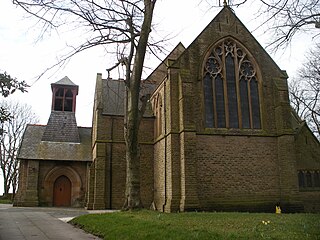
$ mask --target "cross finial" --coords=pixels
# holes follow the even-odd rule
[[[224,0],[224,1],[223,5],[225,6],[229,5],[227,3],[227,0]]]

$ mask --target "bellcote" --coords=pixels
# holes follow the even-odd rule
[[[78,93],[78,86],[73,83],[67,76],[55,83],[51,83],[52,93],[52,108],[50,116],[41,140],[49,142],[59,142],[80,143],[80,137],[78,129],[75,115],[76,103],[76,97]]]
[[[76,108],[76,97],[78,93],[78,85],[74,84],[66,75],[65,77],[58,81],[59,82],[53,83],[51,84],[52,94],[52,111],[73,112],[75,112]]]

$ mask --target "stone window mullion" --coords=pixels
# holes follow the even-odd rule
[[[222,78],[224,89],[224,102],[225,110],[224,108],[225,118],[225,124],[226,128],[229,128],[229,109],[228,92],[226,74],[226,56],[225,45],[226,44],[222,43],[222,59],[221,57],[222,65]]]
[[[242,128],[242,113],[241,104],[240,87],[240,68],[238,59],[238,55],[237,51],[238,49],[235,43],[234,45],[234,55],[235,71],[236,91],[237,95],[237,99],[238,117],[238,122],[239,128]]]

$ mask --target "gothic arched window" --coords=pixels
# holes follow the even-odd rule
[[[260,129],[261,125],[260,112],[259,81],[256,68],[249,53],[233,39],[227,38],[217,43],[210,51],[205,61],[203,75],[203,79],[205,114],[205,127],[210,128],[232,128],[255,129]]]

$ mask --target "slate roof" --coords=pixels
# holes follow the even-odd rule
[[[79,143],[67,142],[59,142],[41,141],[41,140],[47,126],[39,125],[27,125],[20,147],[18,155],[18,159],[43,160],[51,160],[78,161],[92,161],[91,148],[91,128],[78,127],[78,130],[80,139]]]
[[[72,82],[66,75],[65,77],[55,83],[52,84],[61,85],[65,85],[74,86],[78,86]]]
[[[102,98],[101,103],[103,107],[103,114],[108,115],[117,115],[122,116],[124,115],[125,101],[125,85],[124,80],[108,79],[102,79]],[[175,60],[184,52],[185,48],[182,43],[179,43],[171,52],[147,78],[141,82],[141,87],[140,94],[141,96],[149,94],[151,95],[157,87],[167,74],[167,60]],[[151,103],[148,103],[143,117],[152,117],[153,113]]]
[[[51,84],[51,88],[53,89],[53,87],[58,85],[59,86],[64,86],[69,88],[76,89],[76,94],[78,94],[78,89],[79,89],[78,85],[77,85],[70,80],[66,75],[65,77],[60,80],[56,82]]]
[[[124,114],[125,102],[125,84],[123,80],[106,79],[102,79],[102,87],[103,89],[102,94],[103,114],[110,115],[118,115],[123,116]],[[141,84],[141,88],[140,93],[141,96],[145,95],[150,94],[154,91],[157,85],[144,80]],[[148,117],[152,116],[152,112],[147,110],[149,110],[151,106],[147,106],[146,113],[145,111],[144,117]]]
[[[41,139],[42,139],[42,141],[65,142],[70,142],[79,143],[80,139],[76,120],[75,114],[74,112],[60,111],[52,111],[49,118],[47,125]]]
[[[125,85],[123,80],[103,79],[102,82],[102,87],[103,89],[102,94],[103,110],[103,114],[118,115],[123,115],[124,111],[125,90]]]

